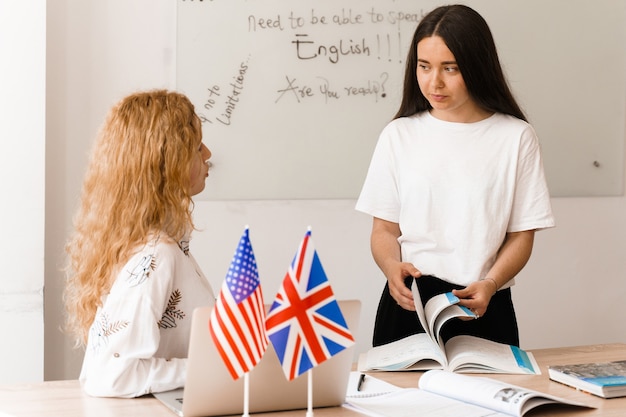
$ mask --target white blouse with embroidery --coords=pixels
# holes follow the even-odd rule
[[[186,375],[186,361],[193,308],[201,306],[212,305],[216,300],[211,286],[188,249],[188,241],[177,242],[162,236],[158,236],[133,255],[120,271],[108,295],[103,298],[102,308],[98,308],[94,322],[91,327],[80,377],[82,387],[88,395],[108,397],[137,397],[148,393],[170,390],[184,386]]]

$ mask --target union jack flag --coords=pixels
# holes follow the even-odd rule
[[[231,375],[235,380],[251,370],[260,361],[268,346],[268,341],[264,326],[265,314],[262,292],[255,258],[249,238],[248,228],[246,228],[240,240],[212,312],[209,321],[209,330],[214,343],[223,361]]]
[[[354,344],[354,339],[348,328],[313,244],[309,229],[300,245],[299,249],[290,266],[279,291],[267,315],[266,324],[267,333],[281,363],[286,379],[292,380],[307,371]]]

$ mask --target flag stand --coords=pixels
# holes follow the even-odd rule
[[[308,382],[307,383],[307,399],[308,405],[306,415],[306,417],[313,417],[314,413],[313,412],[312,400],[313,396],[312,389],[313,385],[312,374],[312,368],[307,371]]]
[[[250,416],[249,411],[249,372],[244,373],[244,397],[243,412],[242,417],[248,417]]]
[[[340,351],[353,345],[354,338],[347,327],[339,306],[311,239],[310,225],[290,265],[273,303],[266,316],[265,327],[268,336],[276,351],[283,352],[280,356],[280,362],[286,377],[290,381],[307,373],[307,406],[306,417],[313,417],[313,368]],[[294,345],[290,341],[296,338],[299,342]],[[308,318],[301,321],[302,315]],[[308,351],[316,352],[311,356]]]

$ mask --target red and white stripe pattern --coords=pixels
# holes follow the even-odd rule
[[[265,313],[262,292],[255,258],[249,238],[249,233],[247,227],[241,238],[209,320],[209,330],[214,343],[222,359],[233,379],[237,379],[254,368],[261,359],[269,344],[265,329]]]

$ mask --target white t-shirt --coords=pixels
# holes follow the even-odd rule
[[[476,123],[454,123],[436,119],[427,111],[412,116],[394,120],[385,127],[379,138],[356,208],[375,217],[400,224],[401,234],[399,240],[403,261],[412,263],[425,275],[433,275],[452,283],[464,286],[486,276],[507,233],[552,227],[554,223],[537,137],[531,126],[525,122],[510,116],[497,114]]]
[[[176,242],[164,236],[157,236],[134,255],[121,269],[108,295],[104,297],[103,306],[99,308],[90,331],[82,369],[79,379],[85,392],[93,396],[116,397],[132,397],[183,387],[186,377],[186,361],[193,309],[200,306],[214,305],[215,298],[212,288],[188,250],[188,242]]]

